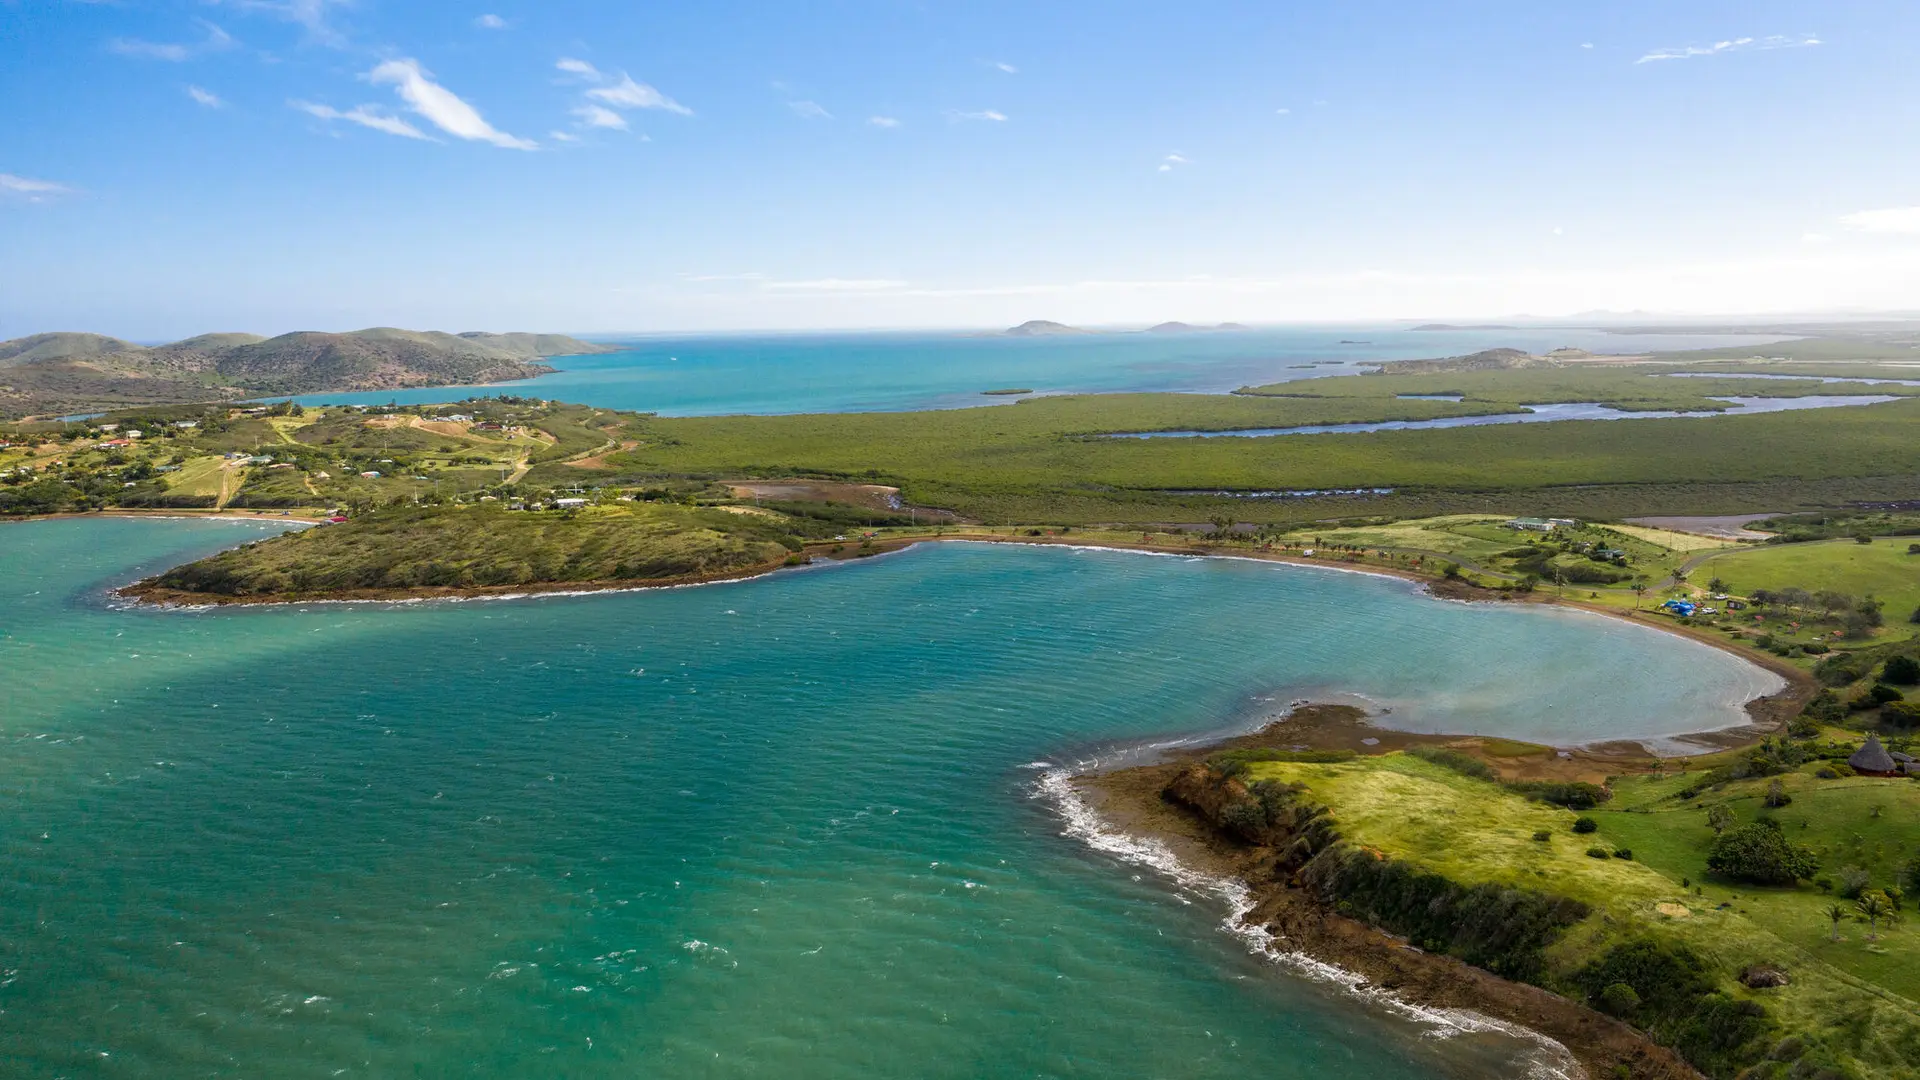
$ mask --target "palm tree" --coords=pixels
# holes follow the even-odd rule
[[[1632,590],[1636,598],[1636,610],[1638,610],[1642,599],[1647,588],[1647,584],[1644,578],[1636,578],[1632,583]]]
[[[1835,903],[1825,908],[1822,914],[1831,921],[1830,941],[1839,941],[1838,928],[1842,921],[1848,918],[1849,913],[1842,905]]]
[[[1894,920],[1893,908],[1889,899],[1877,890],[1864,893],[1856,903],[1859,914],[1869,922],[1868,942],[1877,939],[1877,924],[1882,920],[1891,924]]]

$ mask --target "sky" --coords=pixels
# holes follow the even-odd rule
[[[1567,0],[1144,2],[1137,0],[704,0],[696,4],[557,0],[0,0],[0,336],[82,328],[148,341],[211,331],[345,330],[368,325],[593,333],[1008,325],[1036,317],[1078,323],[1357,321],[1643,311],[1677,315],[1920,309],[1920,5],[1907,0]]]

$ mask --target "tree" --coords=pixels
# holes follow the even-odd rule
[[[1818,868],[1818,860],[1809,849],[1789,842],[1777,822],[1771,819],[1763,819],[1754,823],[1729,829],[1714,839],[1706,862],[1710,871],[1726,878],[1759,884],[1790,885],[1800,879],[1810,878]]]
[[[1791,797],[1786,791],[1783,781],[1776,777],[1770,783],[1763,800],[1765,806],[1776,809],[1783,807],[1791,803]]]
[[[1873,543],[1873,535],[1863,532],[1855,535],[1854,539],[1857,544],[1866,545]]]
[[[1708,587],[1711,592],[1716,593],[1725,593],[1728,589],[1727,583],[1722,579],[1716,576],[1710,580]]]
[[[1734,824],[1735,818],[1731,810],[1725,804],[1715,804],[1707,809],[1707,823],[1716,835],[1722,834]]]
[[[1838,928],[1841,922],[1849,917],[1849,911],[1839,903],[1829,905],[1823,910],[1822,914],[1829,919],[1831,925],[1830,932],[1830,940],[1835,941],[1839,940]]]
[[[1914,657],[1902,655],[1893,657],[1887,660],[1884,666],[1882,676],[1886,683],[1907,686],[1920,684],[1920,661]]]
[[[1884,893],[1877,890],[1871,890],[1862,894],[1856,905],[1860,917],[1869,923],[1868,941],[1877,940],[1877,927],[1882,922],[1892,925],[1897,918],[1891,901]]]

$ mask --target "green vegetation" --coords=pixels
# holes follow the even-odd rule
[[[774,515],[747,515],[658,504],[635,504],[570,512],[515,513],[488,507],[410,507],[383,511],[344,524],[319,527],[260,541],[170,570],[151,582],[162,589],[236,597],[296,598],[371,591],[675,579],[762,569],[776,565],[791,553]]]
[[[1337,907],[1409,936],[1412,940],[1572,996],[1648,1030],[1712,1076],[1812,1074],[1908,1076],[1920,1044],[1919,947],[1890,915],[1901,901],[1905,869],[1920,849],[1920,786],[1906,780],[1818,779],[1807,771],[1781,776],[1794,799],[1784,810],[1763,807],[1769,778],[1732,779],[1703,794],[1698,773],[1616,779],[1614,799],[1579,816],[1418,755],[1397,753],[1334,763],[1259,762],[1242,774],[1269,830],[1282,828],[1287,865]],[[1822,912],[1836,897],[1812,881],[1764,888],[1720,877],[1709,867],[1718,838],[1755,832],[1786,838],[1820,864],[1816,878],[1853,864],[1864,868],[1867,909],[1851,898],[1838,922]],[[1739,819],[1716,836],[1702,807],[1724,806]],[[1546,842],[1584,830],[1590,842]]]
[[[1742,595],[1798,589],[1813,595],[1813,602],[1801,612],[1803,621],[1812,622],[1811,615],[1835,611],[1823,597],[1876,598],[1884,612],[1896,613],[1893,619],[1882,619],[1903,635],[1913,627],[1902,620],[1920,604],[1920,557],[1907,554],[1905,545],[1888,542],[1860,544],[1850,539],[1802,543],[1774,544],[1731,551],[1712,557],[1697,567],[1696,576],[1710,575],[1722,580],[1730,593]]]

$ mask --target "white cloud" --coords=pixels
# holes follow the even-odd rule
[[[687,281],[707,283],[716,282],[748,281],[757,282],[765,280],[766,275],[760,272],[746,272],[733,274],[701,274],[681,273],[680,278]]]
[[[351,110],[343,111],[326,105],[297,100],[292,100],[287,104],[291,107],[323,120],[341,120],[397,136],[430,141],[435,141],[400,117],[378,112],[371,106],[359,106]]]
[[[107,43],[108,50],[124,56],[173,62],[183,62],[200,55],[225,50],[234,44],[233,38],[223,28],[200,19],[200,24],[207,34],[205,40],[195,43],[161,43],[129,38],[114,38]]]
[[[399,59],[380,64],[365,77],[375,85],[393,83],[398,94],[411,110],[450,135],[470,141],[483,141],[502,148],[533,150],[537,144],[498,130],[488,123],[475,108],[444,87],[434,82],[415,60]]]
[[[1290,115],[1292,111],[1290,108],[1283,107],[1276,109],[1276,114],[1284,116],[1286,115]]]
[[[957,121],[980,121],[1003,122],[1009,119],[1006,115],[996,110],[969,111],[949,110],[947,114],[950,119]]]
[[[489,13],[480,15],[474,20],[474,24],[477,28],[493,30],[502,30],[508,28],[508,21],[496,14]]]
[[[1855,231],[1880,234],[1909,235],[1920,234],[1920,205],[1863,211],[1842,216],[1839,220],[1844,227]]]
[[[568,143],[572,143],[580,141],[580,136],[571,133],[558,130],[549,131],[549,137],[559,142]]]
[[[1689,59],[1742,51],[1760,51],[1818,46],[1823,42],[1815,35],[1805,34],[1796,37],[1774,35],[1762,38],[1746,37],[1722,40],[1709,45],[1658,49],[1648,52],[1637,60],[1636,65],[1657,61]]]
[[[574,58],[563,57],[555,64],[558,70],[597,81],[602,77],[599,71],[589,62]]]
[[[1189,159],[1175,151],[1164,156],[1158,167],[1158,172],[1170,172],[1177,166],[1182,166],[1189,163]]]
[[[876,115],[869,118],[868,123],[872,126],[889,129],[900,127],[902,122],[897,118],[886,116]]]
[[[576,107],[572,113],[579,118],[582,127],[628,131],[628,121],[620,113],[602,106],[589,103]]]
[[[667,97],[651,86],[639,83],[623,72],[617,84],[598,87],[587,91],[587,96],[618,108],[636,108],[659,109],[682,115],[692,115],[692,110]]]
[[[1581,49],[1586,50],[1590,50],[1594,48],[1594,44],[1590,42],[1583,42],[1580,46]]]
[[[993,66],[997,69],[1008,74],[1017,74],[1019,69],[1012,64],[1001,61],[994,61]]]
[[[788,107],[797,115],[805,119],[832,119],[832,114],[815,102],[810,100],[788,101]]]
[[[0,171],[0,197],[17,197],[33,203],[43,202],[50,198],[70,193],[71,189],[66,185],[50,181],[28,178]]]
[[[265,13],[304,27],[311,37],[323,43],[336,46],[344,44],[346,38],[327,23],[329,8],[336,6],[350,6],[350,0],[208,0],[209,3],[222,4],[240,11]]]
[[[226,103],[217,95],[201,87],[194,85],[189,85],[184,89],[188,96],[193,100],[203,106],[216,109],[224,107]]]

